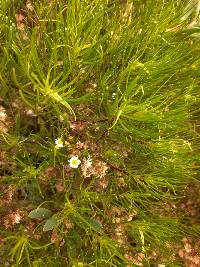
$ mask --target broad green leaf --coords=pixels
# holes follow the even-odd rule
[[[48,219],[45,223],[43,229],[43,231],[48,231],[53,230],[55,226],[56,226],[58,222],[57,221],[54,217],[52,217]]]
[[[53,213],[49,210],[44,208],[38,208],[34,210],[33,210],[29,213],[28,217],[34,219],[40,219],[45,218],[43,219],[49,218],[52,214]]]

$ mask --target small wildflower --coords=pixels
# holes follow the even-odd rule
[[[85,164],[88,168],[92,166],[92,160],[90,156],[89,156],[87,160],[86,159]]]
[[[76,149],[86,149],[87,147],[87,145],[84,145],[86,144],[79,141],[76,143]]]
[[[51,235],[51,241],[52,243],[56,243],[59,239],[59,237],[57,231],[53,231]]]
[[[16,224],[19,224],[21,221],[23,217],[23,213],[18,209],[15,211],[10,211],[5,217],[3,221],[3,225],[4,225],[6,229],[10,228]]]
[[[81,162],[78,158],[77,156],[72,156],[70,160],[69,161],[69,166],[72,168],[78,168],[78,167]]]
[[[82,172],[84,177],[89,177],[93,174],[92,161],[91,157],[89,155],[88,159],[84,159],[83,162],[82,166],[81,167]]]
[[[56,146],[55,146],[57,149],[63,147],[63,143],[61,138],[57,138],[56,140],[55,138],[55,142]]]
[[[70,220],[67,219],[66,218],[63,222],[66,228],[65,231],[66,234],[70,229],[72,229],[74,225],[73,224]]]
[[[65,145],[68,146],[71,144],[67,141],[65,141]]]
[[[108,180],[104,177],[100,177],[100,181],[99,179],[98,184],[97,191],[100,191],[106,189],[108,186]]]
[[[15,212],[17,213],[13,213],[12,220],[13,220],[13,224],[19,224],[21,220],[21,216],[19,212]]]
[[[100,177],[98,178],[102,178],[105,177],[108,169],[108,167],[106,163],[102,161],[96,161],[93,172],[94,175]]]
[[[112,95],[112,99],[115,100],[116,96],[116,93],[113,93]]]

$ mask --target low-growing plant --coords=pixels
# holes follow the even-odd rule
[[[199,266],[200,258],[198,249],[199,223],[199,89],[199,1],[120,0],[69,0],[15,1],[5,0],[0,2],[0,156],[0,248],[0,266],[73,266]]]

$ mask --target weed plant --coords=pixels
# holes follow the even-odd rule
[[[189,195],[199,210],[199,75],[200,71],[199,36],[199,1],[169,0],[134,0],[130,1],[104,0],[46,0],[22,1],[0,0],[0,111],[0,223],[0,266],[31,266],[35,267],[54,266],[200,266],[200,258],[196,257],[196,265],[187,265],[179,252],[184,238],[198,239],[200,222],[198,212],[191,213],[184,204]]]

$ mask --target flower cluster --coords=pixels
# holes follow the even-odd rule
[[[70,159],[69,161],[68,159],[69,165],[72,168],[78,168],[78,166],[79,166],[81,162],[78,157],[73,155]],[[56,138],[55,141],[55,147],[56,149],[63,148],[64,146],[64,144],[61,138]],[[68,143],[66,140],[65,145],[68,145],[69,142]],[[72,137],[70,138],[69,136],[69,140],[73,139],[72,138]]]
[[[90,177],[93,173],[91,166],[92,168],[92,161],[91,157],[88,157],[88,159],[85,159],[84,158],[83,163],[81,167],[82,173],[85,178],[88,177]]]
[[[3,218],[3,219],[1,223],[5,226],[6,229],[10,228],[15,225],[20,223],[24,215],[22,211],[18,209],[11,211]]]

